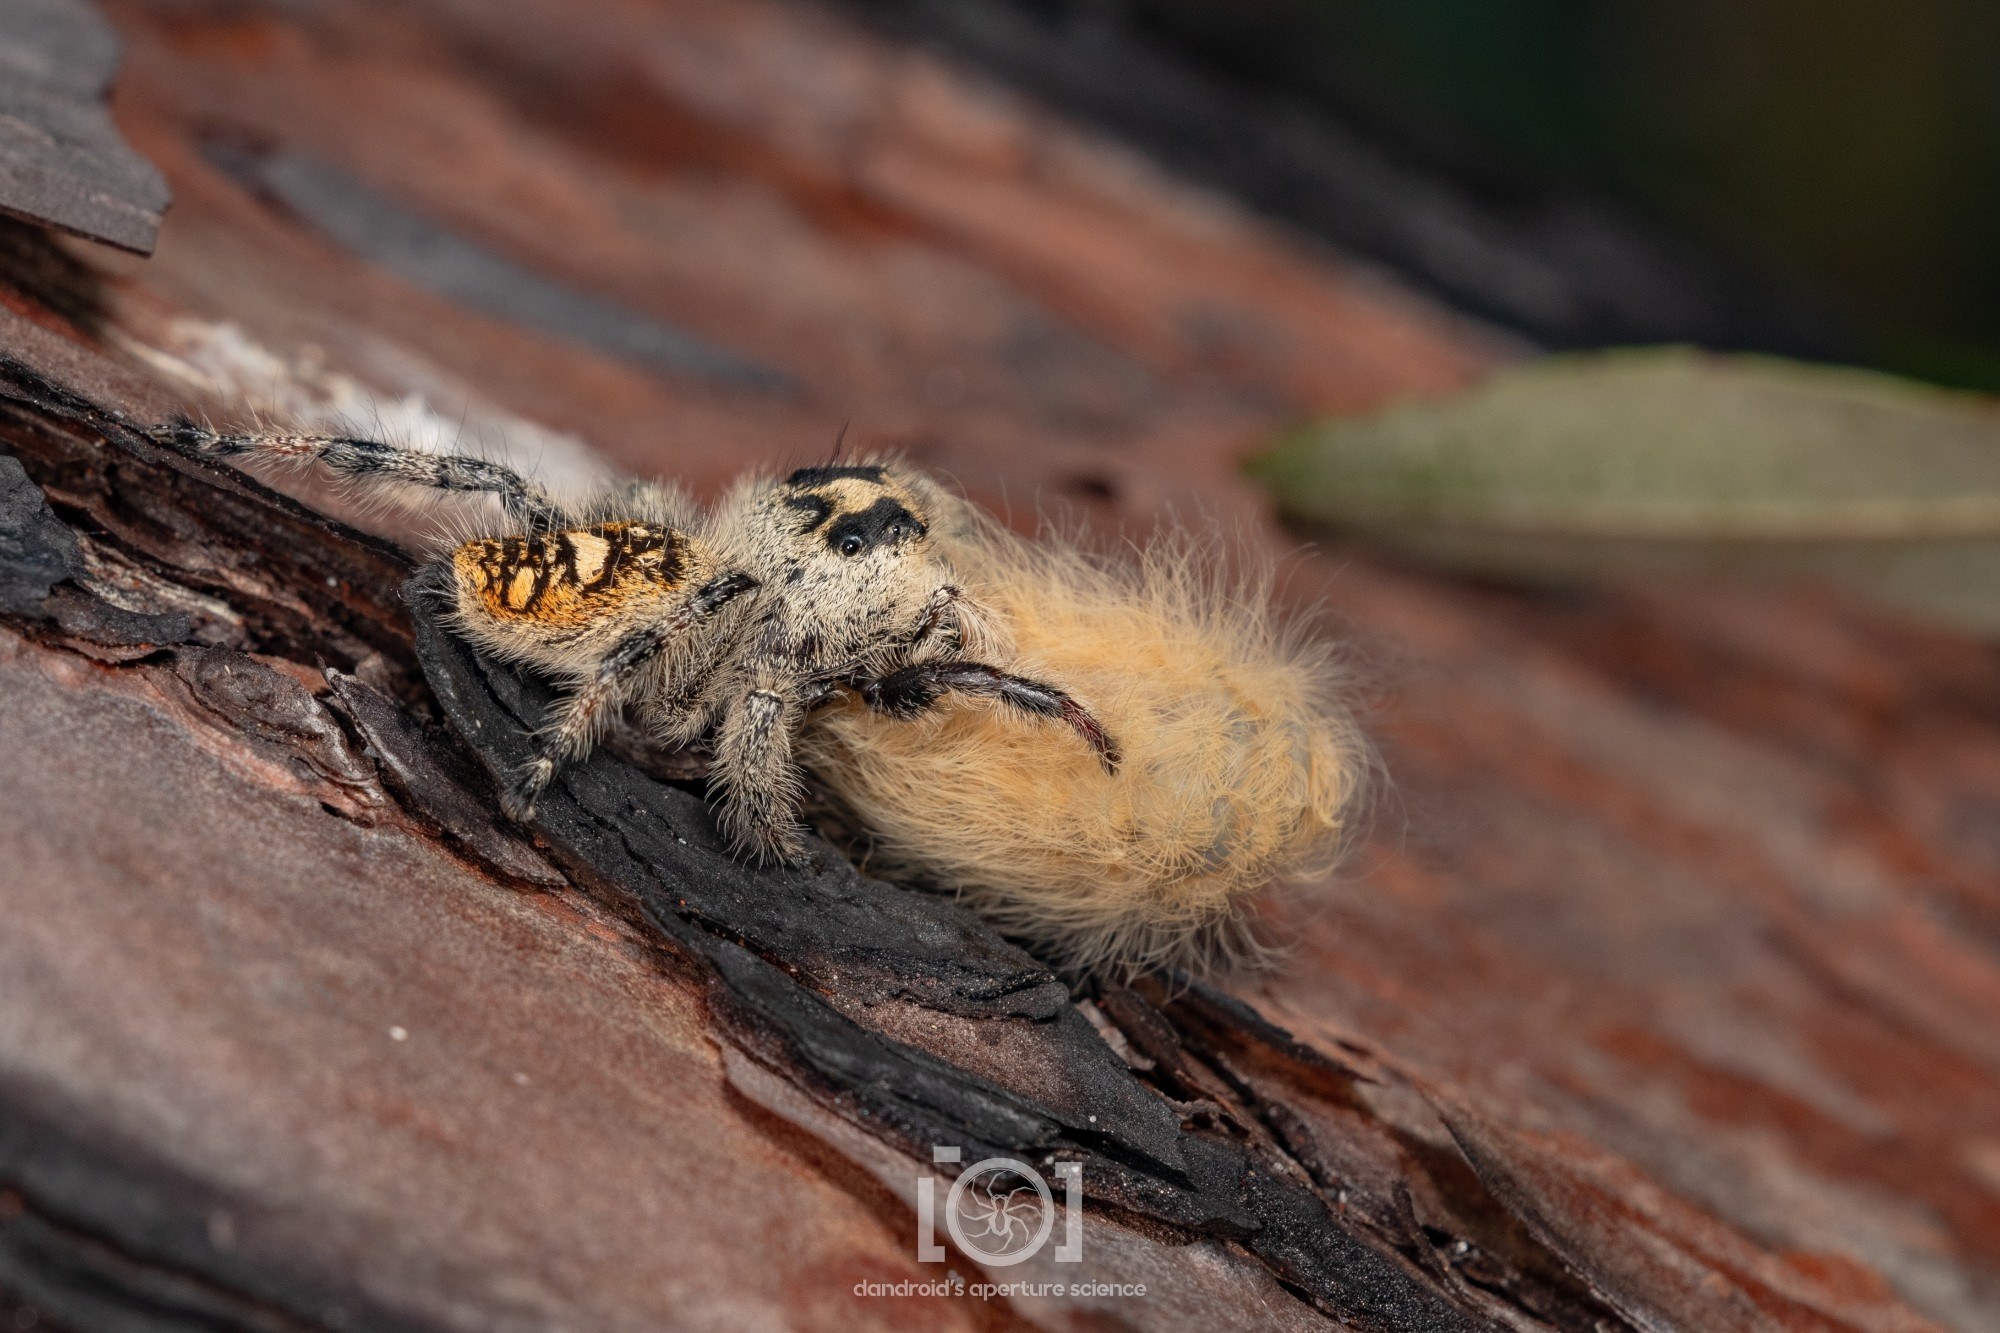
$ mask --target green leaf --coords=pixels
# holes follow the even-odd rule
[[[2000,632],[2000,408],[1987,398],[1923,386],[1871,372],[1669,348],[1550,357],[1498,375],[1453,401],[1405,404],[1372,417],[1315,423],[1284,436],[1250,465],[1291,515],[1353,533],[1448,567],[1484,573],[1555,579],[1718,571],[1837,582],[1904,609],[1989,633]]]

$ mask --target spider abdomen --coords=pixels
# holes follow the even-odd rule
[[[659,524],[615,521],[551,532],[477,539],[460,544],[449,558],[460,623],[482,645],[563,675],[582,663],[565,660],[577,647],[613,638],[636,624],[674,616],[720,571],[720,562],[706,544],[692,535]]]
[[[462,585],[494,616],[570,624],[590,620],[634,597],[658,597],[683,585],[690,541],[684,534],[648,524],[615,522],[553,533],[474,540],[461,545],[451,558]]]

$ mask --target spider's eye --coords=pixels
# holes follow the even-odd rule
[[[864,539],[858,535],[849,534],[840,541],[838,549],[843,556],[850,557],[857,555],[862,551],[865,545]]]

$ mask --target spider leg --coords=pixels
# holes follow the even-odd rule
[[[339,477],[450,492],[495,494],[510,515],[535,532],[556,530],[565,522],[562,509],[546,492],[510,468],[482,459],[456,454],[437,454],[350,436],[285,433],[244,434],[218,432],[184,419],[148,431],[159,442],[210,457],[249,457],[276,462],[319,462]]]
[[[870,709],[898,718],[913,718],[928,710],[946,692],[996,699],[1021,712],[1065,723],[1091,747],[1109,773],[1116,774],[1121,758],[1118,746],[1093,716],[1068,694],[1054,687],[977,662],[953,661],[913,665],[875,677],[849,681]]]
[[[720,823],[737,847],[767,858],[795,865],[805,859],[804,831],[798,815],[804,792],[792,755],[792,735],[802,715],[799,698],[773,681],[765,680],[746,691],[730,706],[721,725],[712,772],[722,788]]]
[[[662,652],[700,620],[707,618],[736,597],[758,586],[756,580],[742,573],[722,575],[695,592],[687,604],[667,619],[632,631],[612,647],[591,677],[558,705],[551,720],[536,736],[536,755],[522,768],[502,796],[503,808],[516,820],[526,820],[564,762],[582,758],[593,745],[616,709],[628,700],[642,673]]]
[[[924,643],[951,623],[950,611],[963,597],[962,590],[955,586],[947,585],[938,589],[927,602],[916,625],[905,639],[906,646],[916,646]]]
[[[521,768],[502,795],[503,810],[513,819],[526,821],[563,763],[585,755],[634,683],[634,677],[651,663],[685,625],[677,621],[640,629],[619,642],[601,662],[595,674],[558,704],[548,724],[536,734],[535,755]]]

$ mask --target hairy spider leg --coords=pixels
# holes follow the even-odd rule
[[[536,734],[536,755],[524,766],[503,796],[503,808],[514,819],[526,820],[564,762],[585,752],[609,711],[626,703],[634,681],[655,658],[673,642],[739,596],[759,586],[755,578],[735,571],[718,577],[701,588],[669,618],[634,631],[614,645],[589,679],[556,706],[551,721]]]
[[[342,478],[396,483],[443,492],[489,493],[498,497],[509,515],[537,533],[564,527],[567,518],[559,504],[538,486],[506,466],[466,455],[431,453],[358,437],[288,433],[251,434],[218,432],[184,418],[148,432],[158,442],[211,457],[243,457],[285,463],[318,462]]]
[[[1064,722],[1088,744],[1109,774],[1116,774],[1121,758],[1119,748],[1091,713],[1068,694],[1054,687],[977,662],[947,661],[908,666],[877,677],[848,681],[871,709],[895,718],[915,718],[930,708],[946,693],[996,699],[1023,713]]]
[[[926,604],[916,625],[906,637],[905,642],[907,646],[915,646],[923,644],[940,631],[948,627],[949,613],[963,598],[962,589],[952,585],[945,585],[936,590]]]
[[[793,734],[803,711],[797,698],[770,679],[745,692],[728,710],[720,726],[712,772],[726,795],[720,806],[721,823],[735,846],[763,858],[795,865],[803,860],[805,842],[798,814],[805,793],[793,757]]]

